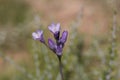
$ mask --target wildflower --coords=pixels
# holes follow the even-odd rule
[[[52,39],[48,39],[48,43],[49,47],[57,56],[61,56],[62,54],[62,49],[63,47],[59,45],[55,44],[55,43]]]
[[[46,43],[45,42],[43,35],[43,31],[41,30],[37,30],[37,31],[32,33],[32,36],[34,40],[38,40],[42,42],[42,43]]]
[[[52,51],[58,56],[62,56],[62,51],[65,43],[67,39],[68,33],[69,32],[65,31],[63,32],[61,38],[60,35],[60,24],[58,23],[56,24],[52,24],[49,26],[48,27],[49,30],[53,33],[54,37],[56,40],[56,45],[50,38],[48,41],[49,46]],[[60,37],[60,38],[59,39],[59,37]]]
[[[62,54],[63,48],[61,46],[57,46],[56,51],[56,55],[58,56],[62,56]]]
[[[56,51],[57,46],[52,39],[48,39],[48,44],[50,49],[54,52]]]
[[[53,34],[56,40],[59,40],[60,30],[60,23],[56,23],[58,24],[52,24],[49,26],[48,27],[48,28]]]
[[[48,45],[46,44],[43,36],[43,31],[42,30],[38,30],[38,31],[32,33],[32,36],[34,40],[38,40],[43,43],[45,44],[43,45],[45,45],[52,51],[56,54],[59,60],[60,72],[62,80],[64,80],[62,69],[62,65],[61,60],[63,48],[65,43],[67,39],[68,33],[67,31],[63,31],[61,38],[60,35],[60,23],[56,23],[58,24],[52,24],[49,26],[48,27],[48,28],[53,34],[56,41],[56,43],[51,39],[49,37],[48,41]]]
[[[48,45],[46,44],[43,36],[43,31],[41,30],[37,30],[37,31],[32,33],[32,36],[34,40],[38,40],[43,43],[51,50],[58,56],[61,57],[62,55],[63,48],[65,43],[67,39],[68,33],[67,31],[63,31],[61,38],[60,35],[60,23],[56,23],[58,24],[50,24],[52,25],[48,26],[48,29],[53,33],[55,40],[56,38],[56,43],[51,39],[49,37],[48,41]]]
[[[67,39],[68,33],[69,32],[65,31],[62,33],[62,36],[59,40],[58,42],[64,44],[65,43]]]

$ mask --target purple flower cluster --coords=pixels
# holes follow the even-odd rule
[[[43,31],[41,30],[37,30],[37,31],[32,33],[32,36],[34,40],[38,40],[43,43],[48,47],[58,56],[62,56],[62,53],[64,45],[67,39],[68,33],[67,31],[63,31],[61,38],[60,35],[60,23],[56,23],[58,24],[50,24],[52,25],[48,26],[48,30],[49,28],[50,32],[52,32],[52,34],[53,34],[56,41],[55,43],[50,37],[48,40],[48,45],[46,45],[43,35]]]

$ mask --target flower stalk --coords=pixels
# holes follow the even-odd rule
[[[62,57],[58,56],[59,62],[59,69],[61,77],[62,80],[64,80],[63,72],[62,68],[63,69],[61,58]]]
[[[48,40],[48,46],[46,43],[43,35],[43,31],[41,30],[37,30],[37,31],[32,33],[32,36],[34,40],[38,40],[39,41],[45,45],[47,47],[54,53],[55,53],[59,60],[59,69],[61,77],[62,80],[64,80],[62,69],[62,62],[61,61],[62,53],[66,40],[67,42],[68,31],[64,31],[62,32],[62,36],[60,36],[60,23],[56,23],[58,24],[52,24],[49,26],[48,27],[48,28],[53,35],[55,40],[54,42],[50,37]]]

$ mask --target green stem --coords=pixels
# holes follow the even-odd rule
[[[62,80],[64,80],[62,68],[61,56],[58,56],[59,62],[59,69],[61,77]]]

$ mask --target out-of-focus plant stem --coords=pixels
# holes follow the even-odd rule
[[[115,67],[116,62],[115,61],[117,52],[116,51],[116,23],[117,25],[116,21],[116,17],[117,13],[115,12],[114,11],[113,20],[113,24],[112,31],[111,36],[112,34],[111,39],[111,46],[109,50],[109,52],[107,64],[107,70],[105,78],[105,80],[111,80],[115,79],[115,73],[114,73],[116,68]]]
[[[36,76],[38,80],[40,80],[40,70],[39,66],[40,68],[39,62],[39,58],[38,51],[37,53],[38,48],[37,48],[33,49],[33,51],[34,55],[33,53],[34,62],[36,71]],[[35,42],[33,45],[33,47],[37,46]]]

